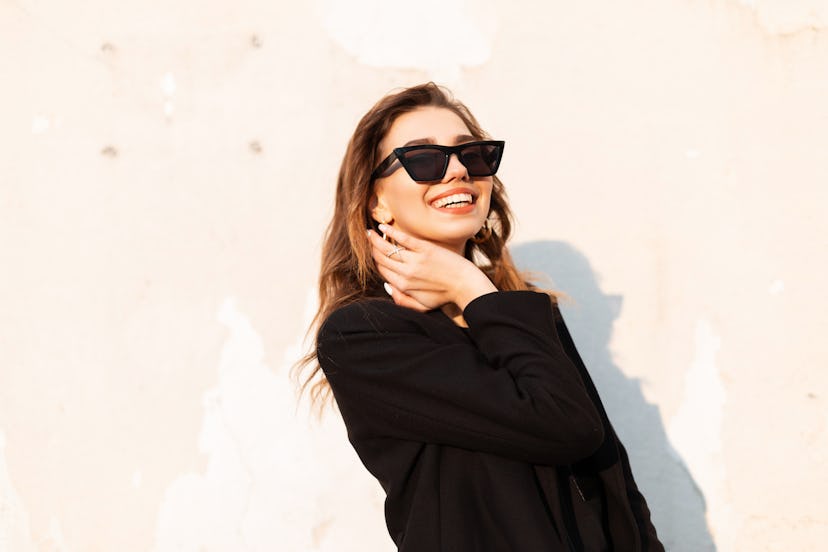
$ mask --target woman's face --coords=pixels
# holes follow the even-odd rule
[[[441,180],[427,183],[421,183],[413,180],[400,164],[391,175],[375,180],[371,211],[374,219],[380,222],[389,222],[409,235],[426,240],[450,249],[462,255],[467,240],[479,231],[488,215],[493,181],[493,177],[471,177],[456,155],[451,155],[445,175]],[[380,159],[384,159],[397,147],[422,144],[434,144],[450,146],[475,140],[461,118],[448,109],[435,107],[424,107],[404,114],[397,118],[380,144]],[[434,203],[440,196],[447,194],[468,193],[472,195],[472,205],[458,208],[442,207]]]

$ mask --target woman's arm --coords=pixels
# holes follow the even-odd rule
[[[434,323],[430,317],[386,300],[369,300],[345,306],[332,313],[320,329],[317,346],[318,357],[352,437],[390,437],[476,450],[537,464],[554,465],[570,463],[593,453],[604,438],[600,414],[591,400],[574,364],[567,356],[558,337],[549,295],[532,291],[509,291],[484,294],[468,303],[463,311],[473,343],[436,339],[427,326]]]

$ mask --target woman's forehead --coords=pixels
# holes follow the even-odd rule
[[[470,131],[460,117],[452,111],[444,108],[425,107],[401,115],[395,120],[381,144],[381,150],[390,152],[392,148],[423,143],[437,143],[445,145],[453,145],[473,138]]]

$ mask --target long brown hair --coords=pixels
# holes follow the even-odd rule
[[[369,205],[373,192],[372,171],[380,161],[379,145],[398,116],[425,106],[449,109],[461,118],[476,140],[491,139],[465,105],[454,98],[449,90],[429,82],[384,97],[365,114],[358,124],[348,144],[338,176],[333,217],[324,234],[319,285],[319,308],[307,332],[315,329],[317,334],[322,322],[337,308],[365,297],[382,294],[382,281],[372,256],[366,233],[367,228],[377,229],[377,224],[370,215]],[[466,243],[465,256],[480,267],[500,291],[538,289],[525,279],[536,275],[517,271],[505,245],[511,234],[512,216],[502,182],[494,175],[489,214],[490,232],[480,232]],[[329,385],[317,361],[315,346],[291,368],[291,375],[296,381],[311,363],[312,369],[299,385],[299,397],[309,388],[312,405],[318,406],[319,413],[332,397]],[[556,302],[559,292],[544,290]]]

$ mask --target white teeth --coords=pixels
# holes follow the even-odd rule
[[[473,196],[468,193],[461,193],[441,198],[433,202],[432,205],[437,208],[440,208],[453,203],[467,203],[471,204],[473,201]]]

